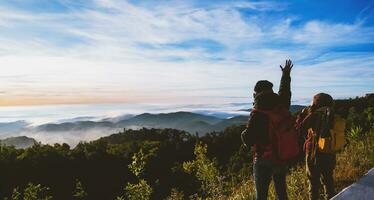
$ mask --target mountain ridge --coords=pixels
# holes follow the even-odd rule
[[[33,129],[35,131],[46,131],[50,132],[69,131],[79,131],[98,128],[132,128],[136,127],[141,128],[141,127],[150,128],[172,128],[186,131],[192,133],[196,133],[203,134],[207,132],[223,130],[225,126],[224,124],[230,125],[235,124],[245,123],[246,120],[243,120],[248,117],[234,118],[237,119],[243,119],[241,120],[237,120],[233,124],[231,118],[227,119],[221,119],[217,117],[194,113],[190,112],[181,111],[179,112],[165,113],[153,114],[149,113],[145,113],[132,117],[128,119],[121,120],[117,122],[105,121],[86,121],[58,123],[53,123],[45,124],[38,126]]]
[[[61,120],[55,123],[48,123],[36,126],[32,126],[25,121],[20,121],[4,123],[0,123],[0,131],[5,135],[9,135],[12,133],[20,133],[29,131],[38,132],[42,131],[45,132],[81,131],[104,128],[108,129],[129,128],[138,129],[142,127],[151,128],[173,128],[187,131],[191,133],[196,133],[203,134],[210,131],[218,131],[223,130],[226,126],[245,123],[247,119],[248,115],[231,114],[232,117],[222,118],[222,113],[217,114],[217,116],[211,113],[201,112],[195,112],[177,111],[179,112],[161,113],[144,113],[137,115],[131,115],[127,114],[112,118],[105,118],[99,121],[93,121],[89,116],[72,118],[74,120]],[[290,109],[293,112],[301,109],[305,106],[296,105],[292,105]],[[250,109],[240,111],[247,111],[249,115]]]
[[[15,137],[10,137],[0,140],[0,144],[2,145],[9,146],[13,146],[17,149],[22,149],[30,147],[37,143],[37,141],[33,138],[32,138],[25,136],[17,136]]]

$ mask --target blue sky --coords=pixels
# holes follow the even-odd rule
[[[280,75],[279,65],[284,63],[285,59],[291,58],[296,63],[292,73],[293,101],[301,103],[309,102],[312,96],[319,92],[327,92],[338,98],[361,96],[373,91],[374,79],[374,3],[370,1],[356,0],[338,1],[306,1],[165,1],[77,0],[4,0],[0,2],[0,64],[2,71],[0,78],[0,105],[18,105],[68,103],[168,103],[172,104],[197,103],[230,103],[251,101],[251,92],[257,80],[268,79],[278,86]]]

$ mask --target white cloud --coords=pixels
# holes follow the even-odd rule
[[[310,21],[305,24],[302,29],[299,30],[293,34],[293,39],[297,42],[316,45],[322,46],[326,46],[339,45],[341,46],[353,44],[359,44],[371,42],[372,38],[374,38],[374,30],[372,27],[368,28],[362,27],[360,21],[353,24],[335,24],[318,21]]]
[[[4,97],[15,96],[48,96],[52,97],[63,96],[71,97],[100,95],[108,99],[140,99],[150,102],[155,101],[188,102],[213,101],[206,96],[241,96],[249,94],[251,88],[258,79],[269,79],[277,84],[280,74],[278,66],[287,58],[295,59],[295,81],[299,99],[308,96],[316,91],[315,87],[329,85],[333,88],[342,88],[347,82],[361,84],[370,82],[373,78],[373,54],[360,55],[336,53],[332,56],[326,55],[327,49],[339,46],[371,43],[374,32],[372,27],[364,27],[360,21],[350,24],[326,22],[316,20],[304,22],[297,26],[292,24],[300,19],[292,16],[285,16],[270,22],[256,16],[244,16],[238,9],[251,9],[266,15],[267,10],[276,11],[286,9],[286,5],[281,5],[270,2],[226,2],[211,6],[200,7],[188,2],[181,2],[169,4],[137,5],[126,1],[96,0],[92,6],[58,13],[41,13],[6,7],[0,7],[0,26],[3,30],[0,34],[0,62],[4,76],[0,80],[4,93],[0,94]],[[198,45],[189,48],[175,47],[181,42],[209,39],[223,45],[225,49],[218,51],[206,49]],[[355,93],[356,91],[340,89],[339,94]],[[358,74],[362,73],[371,74],[365,77],[352,76],[353,73]],[[362,87],[356,92],[365,92],[366,88]],[[66,2],[67,7],[74,2]],[[215,101],[229,101],[219,99]]]

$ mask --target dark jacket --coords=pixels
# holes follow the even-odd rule
[[[256,155],[260,156],[263,154],[264,148],[262,148],[266,146],[270,143],[268,136],[269,118],[264,114],[260,112],[251,112],[249,119],[247,123],[246,130],[242,134],[242,142],[248,146],[256,145]],[[264,92],[257,95],[254,101],[254,109],[261,110],[271,110],[277,107],[281,107],[289,110],[290,106],[291,98],[290,82],[291,82],[290,74],[286,73],[283,73],[281,78],[280,87],[277,95],[275,92]]]

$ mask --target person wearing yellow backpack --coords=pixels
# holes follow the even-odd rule
[[[323,93],[319,93],[313,97],[312,105],[304,109],[297,117],[297,127],[301,134],[305,136],[304,150],[306,155],[306,171],[309,183],[309,195],[311,200],[316,200],[320,198],[319,190],[322,181],[325,194],[325,198],[330,199],[335,195],[333,173],[336,163],[336,152],[343,148],[345,144],[345,139],[344,135],[345,127],[345,120],[334,113],[333,104],[333,99],[330,95]]]

